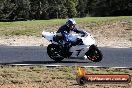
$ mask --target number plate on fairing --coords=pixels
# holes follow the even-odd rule
[[[71,58],[72,57],[73,57],[76,58],[74,57],[79,58],[83,58],[84,57],[86,52],[88,51],[89,47],[90,46],[82,45],[75,45],[77,46],[73,46],[70,48],[70,52],[72,52]]]

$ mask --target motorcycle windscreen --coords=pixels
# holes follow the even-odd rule
[[[85,46],[86,45],[91,45],[95,44],[95,40],[93,36],[92,35],[88,35],[87,37],[82,38],[82,40]]]

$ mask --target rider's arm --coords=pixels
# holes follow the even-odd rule
[[[77,33],[81,33],[83,37],[84,36],[87,35],[85,34],[87,33],[82,30],[78,29],[75,27],[74,26],[73,31]]]

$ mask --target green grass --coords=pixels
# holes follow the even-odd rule
[[[25,21],[21,21],[7,22],[0,22],[0,27],[8,27],[21,26],[19,25],[23,26],[26,25],[24,26],[38,25],[59,25],[65,23],[67,19],[53,19],[51,20],[39,20]],[[116,17],[89,17],[79,18],[75,18],[76,22],[78,23],[82,23],[97,22],[97,23],[111,21],[118,20],[127,19],[132,20],[132,16],[118,16]]]
[[[6,36],[10,36],[19,35],[17,36],[22,35],[31,36],[36,34],[38,31],[37,29],[26,29],[28,30],[25,29],[23,30],[13,30],[1,32],[1,34]]]
[[[0,27],[9,27],[22,26],[26,26],[39,25],[51,25],[62,24],[66,21],[63,19],[54,19],[52,20],[39,20],[25,21],[21,21],[7,22],[0,22]]]
[[[130,19],[128,20],[132,20],[132,16],[118,16],[116,17],[91,17],[79,18],[75,19],[79,22],[85,22],[83,23],[93,22],[97,22],[98,23],[105,22],[109,21],[107,22],[114,21],[127,19],[126,20]]]
[[[8,36],[21,35],[25,35],[30,36],[28,35],[36,36],[40,36],[40,35],[43,30],[50,31],[56,31],[59,27],[60,26],[66,22],[66,19],[54,19],[50,20],[39,20],[27,21],[23,21],[7,22],[0,22],[0,36]],[[91,17],[79,18],[75,18],[76,22],[77,22],[77,26],[85,26],[85,24],[93,24],[90,26],[94,26],[102,24],[106,24],[110,23],[114,21],[127,20],[132,20],[132,16],[120,16],[118,17]]]

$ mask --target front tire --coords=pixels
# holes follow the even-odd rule
[[[49,44],[51,45],[48,45],[47,49],[47,53],[49,57],[57,62],[59,62],[63,60],[64,58],[62,55],[62,49],[59,45],[53,44]]]
[[[85,55],[86,55],[88,59],[94,62],[98,62],[102,60],[103,56],[101,52],[98,48],[99,47],[97,47],[94,45],[90,46],[90,47],[88,51]]]

